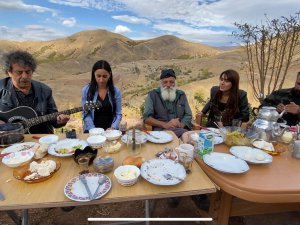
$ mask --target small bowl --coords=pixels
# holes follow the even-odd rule
[[[22,166],[27,164],[30,162],[34,155],[34,152],[30,150],[23,150],[25,151],[15,152],[11,153],[3,157],[2,162],[4,164],[9,167],[15,168],[16,167]]]
[[[122,145],[121,144],[119,141],[106,141],[103,145],[103,151],[107,153],[116,153],[120,151]]]
[[[96,136],[91,136],[87,138],[87,141],[90,146],[94,148],[100,148],[102,147],[104,142],[106,141],[106,137],[101,135],[94,135]]]
[[[103,135],[104,131],[104,129],[102,128],[93,128],[89,130],[89,136],[99,135]]]
[[[133,165],[123,165],[125,166],[120,166],[114,171],[114,175],[117,179],[118,183],[122,185],[123,186],[131,186],[135,184],[137,182],[140,175],[140,169],[137,167]]]
[[[48,145],[53,144],[57,142],[59,138],[57,135],[48,135],[44,136],[39,139],[39,143],[42,144]]]
[[[77,164],[78,163],[78,159],[84,156],[85,158],[86,156],[90,158],[89,163],[90,166],[91,164],[97,155],[98,150],[96,149],[91,148],[90,146],[86,146],[83,150],[79,149],[76,149],[74,155],[73,154],[74,160]]]
[[[108,140],[110,141],[119,139],[121,137],[122,133],[121,131],[117,130],[106,130],[104,133],[104,135],[107,139]]]
[[[93,164],[96,172],[97,171],[99,173],[104,173],[109,172],[113,169],[114,165],[114,161],[112,157],[107,156],[105,157],[100,157],[100,156],[94,159]]]

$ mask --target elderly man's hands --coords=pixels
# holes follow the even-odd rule
[[[66,124],[69,120],[70,119],[69,115],[61,114],[58,116],[57,117],[57,124],[62,125],[62,124]]]
[[[289,104],[285,106],[286,113],[287,112],[293,114],[299,114],[300,112],[300,106],[294,103],[295,102],[290,102]]]
[[[165,124],[164,128],[166,129],[175,128],[183,128],[184,126],[184,124],[180,122],[179,118],[174,118],[176,119],[173,119],[166,123]]]

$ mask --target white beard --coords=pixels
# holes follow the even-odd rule
[[[167,100],[171,102],[173,102],[175,100],[176,96],[176,86],[175,86],[171,88],[165,88],[161,86],[160,88],[161,90],[161,95],[164,101],[168,101]]]

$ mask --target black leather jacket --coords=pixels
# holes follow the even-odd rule
[[[289,89],[281,89],[273,92],[264,99],[261,106],[259,107],[266,106],[270,106],[277,107],[277,105],[281,103],[285,105],[289,104],[290,102],[294,102],[295,104],[300,105],[300,94],[292,88],[287,88]],[[292,126],[298,124],[300,121],[300,114],[295,115],[290,113],[285,113],[282,118],[287,121],[287,125]]]
[[[35,96],[34,101],[36,106],[34,110],[35,110],[38,116],[46,115],[52,113],[57,112],[57,108],[52,95],[52,91],[50,87],[40,82],[32,80],[32,86]],[[17,96],[11,80],[12,79],[8,77],[0,80],[0,111],[3,112],[13,109],[19,106],[21,106],[17,98]],[[56,119],[48,122],[42,123],[38,125],[34,126],[30,129],[30,133],[53,133],[53,127],[57,128],[62,126],[57,125]]]
[[[239,104],[238,102],[239,108],[239,112],[236,113],[233,117],[233,119],[235,119],[239,120],[243,122],[248,122],[249,120],[249,108],[247,96],[247,92],[243,91],[244,90],[239,90]],[[213,122],[218,122],[220,119],[212,109],[213,105],[213,102],[217,92],[219,90],[219,86],[215,86],[211,88],[210,99],[210,101],[206,104],[202,110],[202,114],[207,114],[209,111],[207,126],[214,127],[216,127]],[[224,126],[230,126],[233,124],[227,124],[222,121]]]

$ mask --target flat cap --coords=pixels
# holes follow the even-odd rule
[[[176,79],[175,71],[172,69],[165,69],[161,71],[160,79],[162,79],[170,77],[174,77]]]

